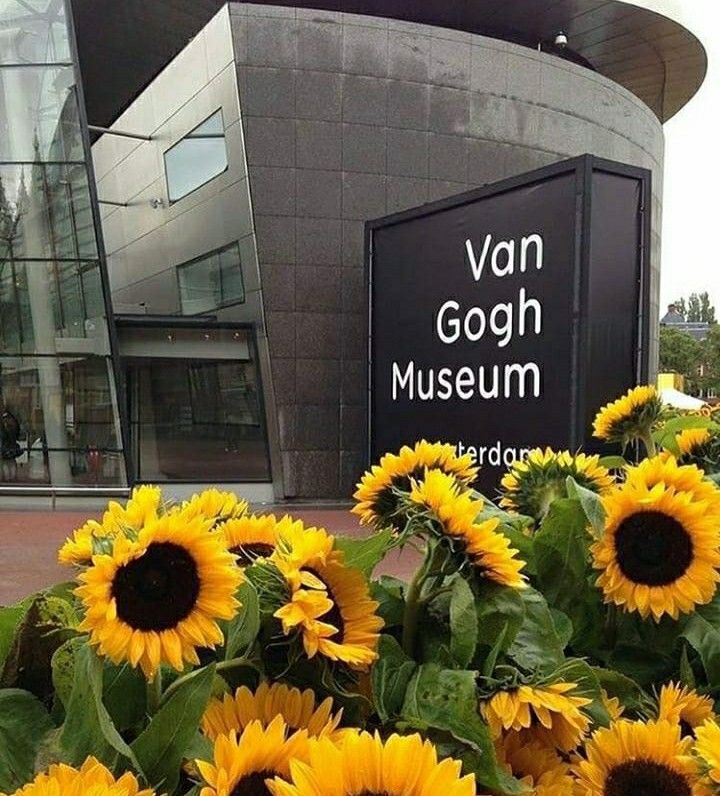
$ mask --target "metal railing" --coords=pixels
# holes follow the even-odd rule
[[[4,496],[51,497],[51,510],[55,510],[58,497],[128,497],[131,491],[129,487],[57,487],[45,485],[41,486],[18,485],[0,485],[0,499]]]

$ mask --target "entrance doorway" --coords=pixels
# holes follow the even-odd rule
[[[120,325],[120,348],[125,378],[131,454],[136,481],[157,483],[170,482],[192,483],[271,482],[267,437],[254,336],[251,329],[187,328],[134,326],[127,329]]]

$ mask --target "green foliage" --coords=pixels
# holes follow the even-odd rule
[[[716,430],[717,426],[711,419],[703,416],[685,415],[672,418],[665,423],[653,433],[653,437],[656,443],[667,450],[676,455],[680,454],[676,441],[676,435],[680,432],[687,429],[695,429],[708,428]]]
[[[601,633],[604,620],[604,610],[599,592],[593,584],[593,577],[589,563],[588,544],[588,513],[595,511],[593,502],[586,496],[591,508],[587,509],[579,499],[568,499],[554,502],[534,539],[538,586],[551,606],[568,617],[574,628],[570,646],[585,653],[598,648],[602,643]]]
[[[417,667],[417,663],[406,655],[397,641],[392,636],[382,635],[380,641],[378,650],[379,658],[372,670],[372,686],[375,705],[379,718],[384,722],[389,722],[399,717],[409,683]]]
[[[465,668],[473,658],[478,640],[478,620],[475,605],[475,596],[466,581],[462,578],[456,578],[453,582],[449,610],[450,630],[451,634],[450,645],[450,653],[454,661],[459,668]]]
[[[117,730],[102,700],[103,690],[103,664],[88,644],[78,647],[75,656],[74,676],[72,690],[66,708],[66,716],[58,741],[63,759],[73,765],[80,765],[88,756],[93,755],[102,761],[112,764],[120,755],[138,771],[142,771],[133,752]]]
[[[165,699],[148,725],[132,744],[132,749],[149,783],[159,792],[173,793],[177,785],[180,772],[180,766],[196,736],[198,725],[209,700],[215,671],[214,664],[193,672],[183,679],[182,683]]]
[[[38,699],[31,693],[18,689],[0,689],[0,792],[11,793],[31,779],[34,773],[34,764],[36,755],[46,736],[53,728],[49,715]]]
[[[708,682],[715,684],[720,684],[720,595],[716,594],[715,598],[707,605],[699,607],[689,618],[682,633],[683,638],[696,650],[700,657]]]
[[[258,594],[251,581],[247,580],[239,587],[237,598],[242,606],[242,610],[228,623],[225,635],[226,639],[225,650],[225,659],[231,659],[237,657],[243,657],[249,654],[256,640],[261,624],[260,608]]]
[[[465,769],[474,773],[480,786],[508,794],[521,793],[523,789],[519,783],[503,771],[496,761],[492,741],[488,727],[481,719],[478,708],[475,682],[477,673],[469,670],[446,670],[434,663],[426,663],[417,668],[408,685],[400,716],[412,726],[422,728],[430,728],[448,733],[467,748],[463,758]]]
[[[337,546],[345,555],[345,565],[362,570],[365,575],[369,577],[379,562],[383,559],[389,548],[392,538],[392,529],[384,529],[364,539],[356,539],[349,537],[337,537]]]
[[[564,646],[555,626],[551,612],[545,599],[541,593],[528,587],[520,592],[525,611],[524,619],[507,651],[507,657],[521,669],[542,673],[546,673],[555,669],[564,661]]]

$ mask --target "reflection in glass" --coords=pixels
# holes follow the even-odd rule
[[[71,61],[68,36],[66,14],[63,0],[0,0],[0,64],[55,63],[66,63]]]
[[[259,400],[256,361],[161,359],[141,360],[131,363],[128,370],[128,386],[131,399],[131,429],[140,479],[152,481],[196,480],[199,474],[207,482],[269,480],[269,472],[266,441]]]
[[[0,161],[81,161],[83,157],[73,66],[61,67],[0,67]]]
[[[245,297],[242,275],[239,245],[235,242],[229,246],[212,252],[188,263],[179,266],[177,272],[180,291],[181,312],[185,315],[193,315],[211,311],[225,305],[243,302]]]
[[[71,51],[65,0],[0,0],[0,449],[0,481],[62,485],[125,484],[124,460],[120,450],[118,409],[109,368],[109,334],[105,314],[94,219],[86,169],[90,146],[80,126],[74,57]]]
[[[169,199],[172,203],[182,198],[224,171],[228,165],[222,113],[219,109],[211,116],[188,134],[164,154]]]
[[[97,253],[86,171],[83,164],[61,164],[18,163],[14,164],[0,164],[0,259],[97,259]]]
[[[57,486],[113,484],[123,479],[123,464],[115,420],[117,409],[110,363],[107,357],[16,357],[0,356],[0,407],[14,419],[17,454],[13,473],[7,467],[2,471],[5,479],[26,483],[52,483]]]
[[[109,350],[104,317],[104,308],[98,263],[61,262],[0,260],[0,353],[54,353],[62,339],[62,351],[91,351],[97,354],[108,354]],[[48,320],[52,320],[52,327],[48,326]]]

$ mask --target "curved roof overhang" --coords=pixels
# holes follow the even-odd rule
[[[267,4],[316,8],[392,18],[463,30],[535,47],[541,42],[551,43],[560,29],[567,34],[569,47],[596,71],[633,92],[664,122],[678,112],[698,90],[706,74],[707,60],[704,48],[697,37],[682,24],[681,0],[636,0],[632,3],[619,0],[310,0],[267,0]],[[205,23],[225,3],[216,0],[72,0],[90,123],[108,125]]]

